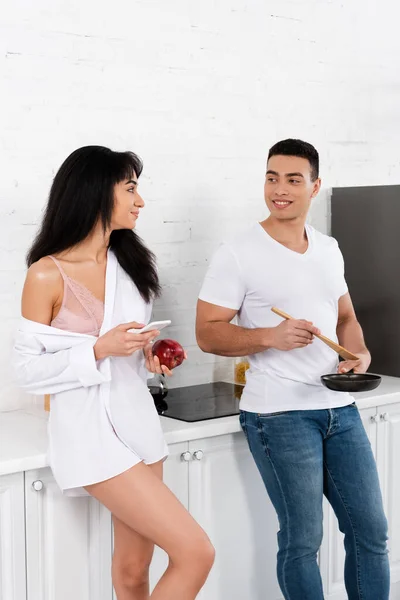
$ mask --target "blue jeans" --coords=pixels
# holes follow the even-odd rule
[[[387,523],[384,513],[376,466],[369,440],[363,426],[357,407],[353,404],[338,409],[299,411],[263,414],[241,412],[240,421],[251,451],[279,519],[277,575],[280,587],[286,600],[323,600],[322,582],[317,562],[317,554],[321,544],[323,531],[323,493],[327,497],[337,516],[340,529],[345,535],[345,584],[349,600],[388,600],[390,583],[389,566],[387,551]]]

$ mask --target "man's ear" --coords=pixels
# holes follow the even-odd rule
[[[314,183],[313,191],[312,196],[313,199],[319,192],[321,187],[321,178],[318,178]]]

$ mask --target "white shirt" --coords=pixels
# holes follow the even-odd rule
[[[146,384],[147,372],[142,351],[135,352],[130,357],[108,357],[100,361],[95,360],[93,348],[97,338],[89,335],[65,331],[22,318],[17,333],[13,353],[13,362],[18,382],[27,392],[38,395],[51,394],[51,406],[49,422],[49,462],[58,485],[67,495],[80,495],[85,492],[81,487],[113,477],[142,461],[147,464],[157,462],[167,457],[168,451],[154,402]],[[113,252],[109,249],[106,274],[105,311],[100,336],[119,324],[133,321],[148,323],[152,307],[142,299],[136,286],[119,264]]]
[[[214,256],[205,278],[199,297],[203,301],[238,311],[238,325],[247,329],[275,327],[281,323],[283,319],[271,312],[271,307],[277,307],[295,318],[311,321],[326,336],[337,342],[338,300],[348,291],[345,279],[343,258],[336,240],[319,232],[307,224],[308,250],[302,255],[275,241],[258,222],[249,231],[222,245]],[[250,368],[246,373],[246,383],[240,406],[242,410],[259,413],[269,413],[282,411],[319,409],[339,407],[353,402],[353,398],[347,393],[330,391],[322,385],[320,377],[324,374],[336,373],[338,364],[338,355],[317,338],[308,347],[284,351],[271,349],[249,356]]]

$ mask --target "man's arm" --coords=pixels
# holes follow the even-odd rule
[[[352,369],[357,373],[361,373],[366,372],[371,362],[371,357],[364,340],[362,329],[357,319],[349,292],[339,299],[338,310],[337,336],[340,344],[350,351],[359,356],[359,361],[344,361],[339,364],[339,372],[347,372]]]
[[[197,305],[196,328],[196,336],[199,347],[205,352],[223,356],[234,357],[244,356],[257,353],[266,350],[272,346],[272,337],[270,328],[251,329],[246,329],[230,323],[236,315],[238,311],[211,304],[205,301],[199,300]]]
[[[281,350],[289,350],[304,347],[313,342],[313,334],[320,334],[319,330],[309,322],[302,320],[283,321],[278,327],[246,329],[230,323],[239,311],[230,309],[199,300],[197,305],[196,332],[197,341],[200,348],[205,352],[228,357],[236,357],[254,354],[273,348]]]

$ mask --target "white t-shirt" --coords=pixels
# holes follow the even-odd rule
[[[238,310],[238,325],[247,329],[278,326],[283,319],[272,312],[270,307],[277,307],[295,318],[310,320],[326,336],[337,342],[338,301],[348,290],[344,275],[344,262],[336,240],[319,232],[307,224],[306,229],[309,244],[306,252],[301,254],[289,249],[275,240],[258,223],[229,243],[222,244],[215,254],[208,270],[199,296],[201,300],[223,307]],[[246,384],[241,400],[240,408],[246,411],[264,413],[294,410],[305,410],[333,408],[344,406],[354,401],[348,393],[330,391],[320,381],[321,375],[337,372],[338,355],[316,337],[313,343],[306,347],[285,351],[271,349],[249,356],[250,368],[246,373]]]

